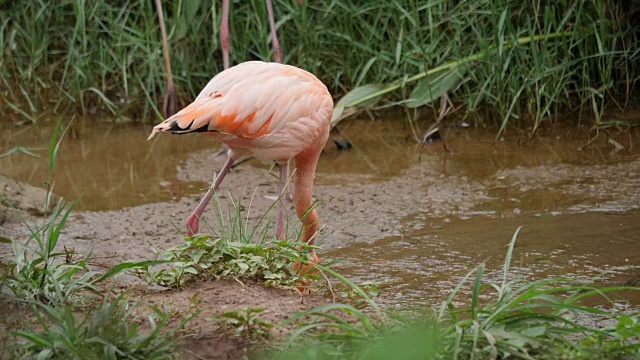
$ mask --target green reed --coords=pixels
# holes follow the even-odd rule
[[[639,44],[630,16],[638,9],[610,0],[558,1],[554,2],[505,0],[410,0],[357,2],[342,0],[298,3],[294,0],[275,1],[276,23],[287,63],[302,67],[318,75],[337,98],[356,87],[367,84],[401,84],[400,89],[383,97],[384,104],[412,104],[414,84],[404,84],[406,79],[445,64],[471,58],[464,66],[460,79],[447,89],[454,104],[464,109],[466,115],[477,121],[498,126],[503,132],[512,124],[523,124],[535,130],[544,122],[573,111],[592,117],[598,125],[606,108],[628,106],[637,92]],[[157,116],[166,81],[160,36],[153,0],[133,0],[126,2],[87,0],[44,1],[36,0],[27,2],[0,2],[0,93],[4,106],[0,106],[0,115],[11,115],[34,122],[49,112],[108,112],[119,118],[144,119]],[[165,2],[165,16],[179,104],[188,103],[208,80],[222,69],[219,36],[221,2],[213,0]],[[232,4],[230,27],[232,36],[231,59],[233,63],[255,59],[270,60],[272,53],[264,0],[251,0]],[[561,33],[573,35],[551,40],[550,36]],[[519,43],[524,38],[541,38],[537,41]],[[423,101],[415,106],[430,105],[430,101]]]

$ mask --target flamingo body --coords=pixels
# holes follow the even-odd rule
[[[293,183],[296,212],[303,224],[302,241],[313,244],[318,227],[318,216],[315,209],[311,209],[313,181],[319,156],[329,136],[331,115],[333,110],[333,101],[325,85],[313,75],[301,69],[289,65],[252,61],[237,65],[220,73],[211,80],[192,103],[171,117],[154,127],[148,139],[161,131],[182,134],[193,132],[202,132],[229,146],[228,159],[209,190],[187,220],[187,234],[191,236],[198,231],[200,218],[209,201],[236,159],[247,151],[259,159],[279,161],[280,166],[280,192],[283,193],[288,179],[290,159],[295,159],[295,168]],[[277,238],[284,239],[284,206],[280,200],[280,209],[277,219]],[[309,269],[298,265],[299,273]],[[318,262],[317,256],[312,251],[313,261]]]
[[[313,75],[296,67],[275,63],[252,61],[240,64],[222,72],[213,78],[200,93],[194,102],[160,124],[154,127],[150,139],[159,131],[167,131],[177,134],[193,132],[202,132],[224,143],[238,155],[249,151],[258,159],[279,161],[291,159],[315,142],[325,143],[328,137],[330,120],[333,107],[333,101],[325,85]]]

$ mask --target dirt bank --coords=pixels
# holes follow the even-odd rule
[[[44,211],[44,200],[46,197],[46,191],[42,189],[1,176],[0,177],[0,226],[6,223],[18,223],[22,217],[37,216],[43,215]],[[50,211],[57,200],[57,196],[53,195],[50,201],[51,205],[49,209]]]

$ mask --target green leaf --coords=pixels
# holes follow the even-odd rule
[[[0,236],[0,243],[3,243],[10,244],[14,241],[12,239],[2,236]]]
[[[51,348],[46,348],[44,349],[38,353],[37,359],[39,360],[43,359],[42,360],[48,359],[50,358],[53,351]]]
[[[35,333],[28,331],[16,331],[15,334],[25,339],[41,346],[42,346],[50,347],[54,345],[47,339]]]
[[[530,337],[534,337],[534,338],[542,335],[545,334],[546,328],[545,326],[538,326],[534,327],[526,328],[521,331],[522,335],[524,335]]]
[[[237,265],[240,269],[240,273],[242,274],[249,270],[249,265],[246,265],[248,264],[242,262],[238,262]]]
[[[19,146],[11,148],[2,154],[0,154],[0,158],[3,158],[16,153],[21,153],[34,157],[38,158],[39,156],[32,152],[31,149]]]
[[[183,2],[184,19],[187,20],[193,19],[195,16],[200,7],[201,1],[202,0],[191,0]]]
[[[624,315],[618,318],[619,324],[623,325],[628,327],[629,326],[633,325],[634,323],[633,319],[628,316]]]
[[[454,69],[449,70],[436,73],[430,75],[421,80],[411,94],[410,98],[407,102],[408,107],[413,108],[428,104],[437,99],[457,85],[463,79],[463,74],[460,69]]]
[[[333,111],[332,122],[335,122],[341,119],[345,109],[356,106],[365,107],[365,108],[374,106],[380,99],[388,85],[380,84],[370,84],[355,88],[349,92],[338,101]],[[362,100],[376,94],[379,92],[383,92],[380,94],[364,101]]]
[[[160,260],[148,260],[150,261],[132,262],[125,262],[117,265],[113,267],[108,270],[101,276],[92,282],[95,284],[107,279],[111,278],[127,270],[141,267],[154,265],[168,263],[172,261]]]

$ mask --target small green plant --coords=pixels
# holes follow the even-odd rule
[[[12,359],[155,359],[173,359],[178,358],[175,348],[177,343],[186,336],[185,325],[198,314],[190,314],[180,320],[178,324],[169,328],[169,324],[174,320],[167,312],[154,307],[152,314],[138,315],[138,304],[132,304],[123,294],[113,299],[107,295],[99,306],[87,308],[82,314],[75,313],[69,306],[52,306],[37,302],[31,303],[34,316],[37,320],[37,324],[30,324],[30,329],[17,330],[11,333],[15,340],[9,351]]]
[[[262,308],[243,307],[245,308],[238,310],[225,312],[209,320],[221,320],[227,328],[232,329],[236,336],[245,336],[252,340],[267,336],[270,328],[274,325],[258,318],[258,314],[262,313],[266,310]]]
[[[301,258],[300,251],[286,241],[274,241],[271,245],[261,244],[254,244],[230,241],[224,238],[218,238],[214,239],[208,235],[185,238],[185,243],[170,248],[163,253],[162,259],[170,264],[169,268],[156,269],[152,267],[144,266],[134,272],[148,282],[167,287],[179,287],[191,281],[202,279],[233,278],[250,278],[264,281],[267,286],[275,285],[286,286],[292,285],[298,280],[298,276],[292,269],[290,264],[292,260]]]
[[[558,351],[561,355],[557,358],[584,360],[591,359],[615,360],[613,359],[636,359],[640,358],[640,345],[638,342],[640,338],[640,318],[638,313],[631,315],[622,315],[616,319],[615,324],[601,328],[602,333],[590,335],[582,339],[576,344],[569,346],[560,347]]]
[[[216,218],[219,224],[214,231],[214,235],[197,235],[185,238],[185,243],[167,249],[161,256],[162,261],[169,263],[169,267],[158,268],[145,266],[135,271],[137,275],[148,282],[168,287],[179,287],[191,281],[202,279],[233,278],[250,278],[262,281],[268,286],[292,286],[301,278],[291,267],[292,262],[308,263],[307,255],[310,249],[308,245],[291,241],[274,239],[271,234],[271,223],[267,221],[268,211],[260,218],[255,226],[249,226],[241,211],[242,207],[239,203],[229,207],[227,223],[224,219],[219,202],[215,197]],[[315,274],[304,274],[304,278],[312,278]],[[292,238],[300,236],[299,232],[288,237]]]
[[[31,235],[24,244],[20,244],[16,241],[12,241],[14,260],[7,264],[3,272],[1,284],[3,290],[7,291],[17,299],[28,300],[33,300],[45,303],[65,303],[69,301],[80,299],[75,296],[80,290],[98,291],[91,279],[98,274],[91,270],[87,262],[89,255],[76,260],[69,251],[60,252],[56,250],[60,234],[75,204],[66,209],[63,201],[59,201],[53,210],[48,222],[38,228],[30,228]],[[35,242],[35,251],[30,247]]]
[[[350,304],[359,309],[363,309],[369,305],[368,299],[372,299],[378,296],[381,282],[367,281],[357,285],[369,297],[367,298],[362,295],[358,292],[354,290],[354,288],[343,282],[339,282],[332,284],[328,282],[325,286],[326,288],[325,296],[332,298],[334,302],[338,301],[339,302]]]

